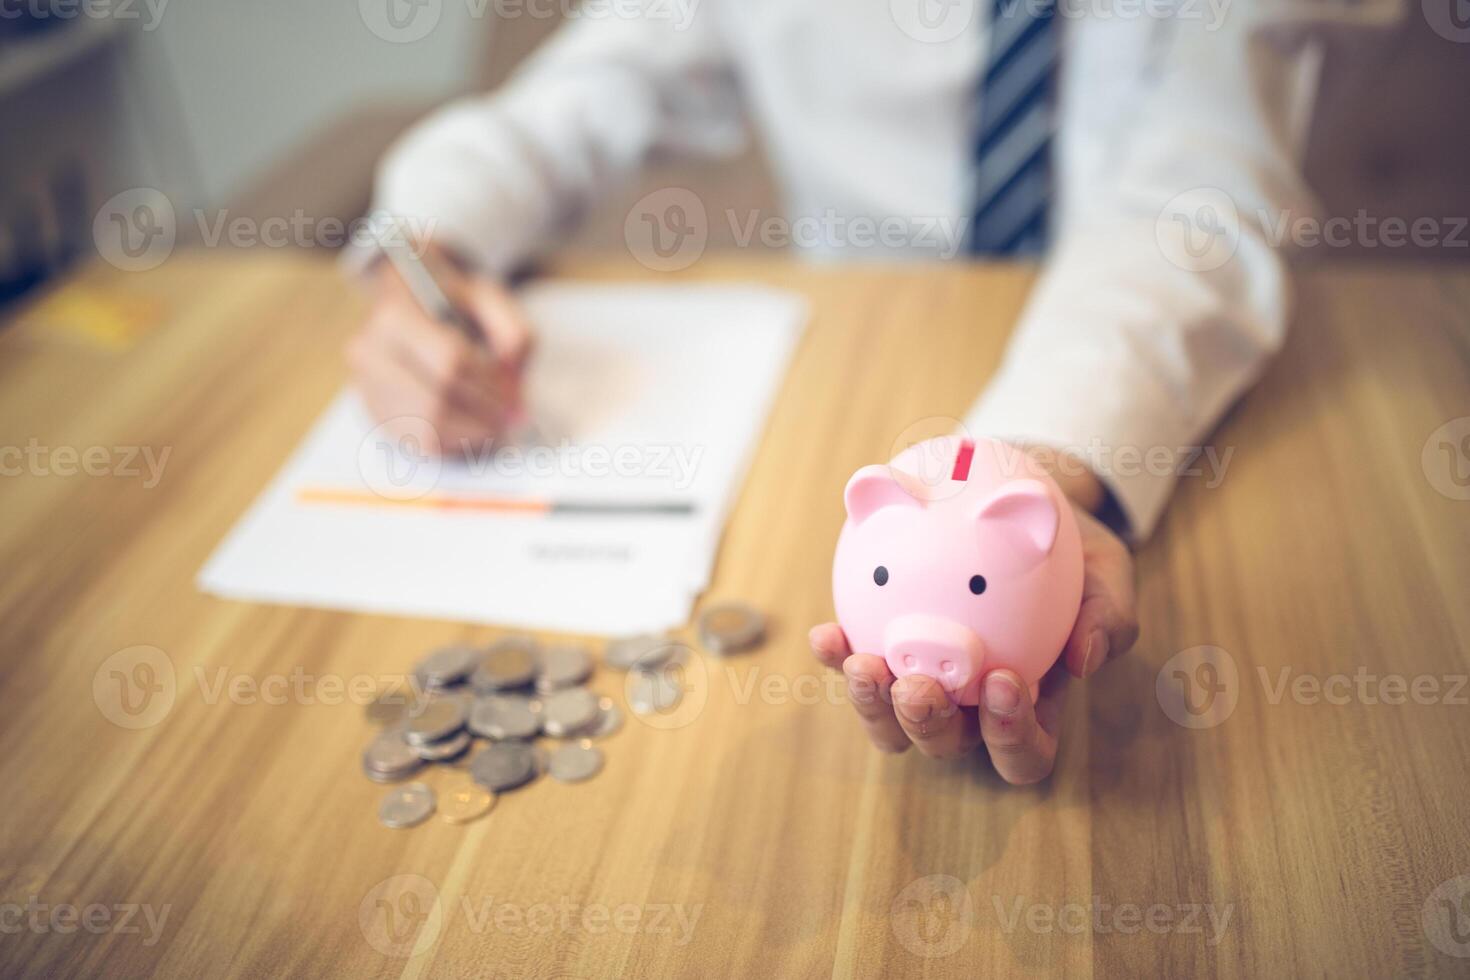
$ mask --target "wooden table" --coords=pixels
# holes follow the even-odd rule
[[[583,786],[539,781],[475,823],[386,830],[374,817],[381,790],[358,771],[370,725],[338,685],[399,674],[432,645],[496,634],[455,624],[243,604],[201,596],[194,573],[344,380],[338,351],[361,309],[326,262],[283,255],[178,255],[150,274],[87,270],[64,287],[73,297],[101,289],[159,303],[160,325],[123,351],[104,350],[27,312],[0,335],[0,446],[37,449],[0,487],[0,883],[0,975],[510,976],[1464,975],[1470,962],[1440,950],[1470,937],[1470,863],[1470,691],[1470,501],[1460,499],[1470,460],[1428,441],[1439,425],[1470,414],[1470,271],[1319,267],[1303,272],[1297,325],[1285,353],[1216,435],[1217,451],[1233,450],[1224,482],[1186,478],[1158,535],[1138,553],[1144,637],[1133,653],[1072,693],[1057,772],[1039,789],[1006,788],[979,758],[950,763],[876,753],[805,649],[806,625],[830,617],[829,564],[845,477],[918,418],[961,414],[996,363],[1032,276],[1021,268],[904,267],[833,270],[705,260],[690,275],[769,282],[806,293],[815,312],[726,535],[711,595],[746,598],[774,614],[770,644],[749,658],[704,661],[704,706],[685,726],[665,731],[632,721],[606,745],[606,772]],[[108,657],[141,644],[164,652],[176,685],[172,705],[149,727],[128,729]],[[65,475],[66,448],[100,447],[118,472],[128,446],[170,451],[162,475]],[[1236,677],[1192,661],[1198,646],[1222,647]],[[567,271],[596,278],[635,274],[628,267],[578,263]],[[603,672],[595,685],[620,695],[619,678]]]

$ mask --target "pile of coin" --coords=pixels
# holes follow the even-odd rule
[[[545,774],[566,783],[593,778],[603,767],[603,753],[593,742],[614,735],[623,725],[623,712],[611,698],[597,695],[587,687],[595,666],[587,648],[570,644],[543,646],[530,637],[511,636],[484,648],[458,644],[436,649],[414,665],[410,689],[386,692],[367,706],[368,719],[381,730],[363,752],[362,767],[366,777],[380,783],[402,783],[434,764],[450,765],[464,774],[440,800],[425,782],[410,782],[394,788],[380,803],[379,820],[389,827],[412,827],[437,811],[449,823],[465,823],[489,812],[501,794],[523,787]],[[681,678],[693,652],[667,635],[648,634],[609,641],[602,657],[607,666],[627,673],[625,689],[630,710],[645,715],[672,710],[684,695]],[[744,604],[725,603],[708,609],[699,622],[700,641],[714,653],[733,653],[759,644],[764,636],[764,619]]]
[[[413,668],[409,689],[386,692],[366,707],[369,720],[381,729],[362,754],[364,775],[377,782],[400,783],[432,764],[447,764],[466,773],[440,801],[431,786],[416,781],[394,788],[380,803],[379,820],[389,827],[413,827],[437,811],[447,822],[467,822],[491,810],[500,794],[525,786],[544,774],[565,782],[580,782],[597,774],[603,766],[602,750],[592,742],[612,736],[622,727],[623,713],[613,699],[595,694],[585,686],[593,674],[593,660],[587,649],[574,645],[542,646],[528,637],[509,637],[486,648],[452,646],[434,650]],[[489,744],[473,753],[481,739]],[[554,743],[537,742],[543,736]]]
[[[375,782],[396,783],[416,775],[425,765],[450,764],[468,773],[440,802],[426,783],[408,783],[389,792],[378,811],[378,818],[389,827],[413,827],[437,811],[449,823],[464,823],[490,811],[498,794],[527,785],[544,774],[570,783],[592,778],[603,766],[603,753],[591,740],[607,738],[622,727],[622,711],[611,698],[601,698],[584,686],[592,673],[592,657],[581,645],[541,646],[531,639],[514,636],[484,649],[473,646],[443,646],[418,662],[406,691],[386,692],[368,706],[368,718],[381,729],[363,754],[363,773]],[[534,740],[543,735],[561,742],[550,749]],[[489,743],[477,754],[469,755],[481,738]]]

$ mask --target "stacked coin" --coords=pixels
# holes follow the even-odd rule
[[[717,654],[729,654],[747,651],[759,646],[765,639],[765,617],[757,610],[746,603],[735,601],[726,601],[710,605],[700,614],[697,624],[697,630],[701,644],[708,650]]]
[[[670,636],[646,634],[610,642],[604,657],[609,666],[628,671],[625,689],[630,707],[636,715],[653,715],[669,711],[678,705],[683,695],[683,670],[692,656],[689,649]]]
[[[543,648],[529,637],[508,637],[482,650],[460,645],[436,649],[414,666],[411,675],[420,697],[404,692],[386,692],[367,707],[367,716],[380,730],[363,754],[363,773],[376,782],[399,782],[415,776],[427,765],[460,761],[462,776],[437,805],[441,818],[452,823],[466,823],[491,810],[498,794],[524,787],[544,774],[572,783],[590,778],[602,768],[602,753],[590,740],[610,737],[622,727],[622,713],[611,698],[597,696],[585,686],[593,672],[593,658],[585,647],[568,644]],[[424,820],[437,807],[433,791],[420,782],[394,789],[382,802],[379,819],[390,827],[410,827]],[[550,753],[534,740],[542,736],[570,741]],[[471,756],[478,739],[490,743]]]
[[[460,776],[439,800],[427,784],[415,782],[395,787],[380,804],[379,819],[389,827],[413,827],[437,810],[445,821],[464,824],[490,811],[500,794],[526,786],[545,773],[563,782],[587,781],[601,771],[604,756],[592,740],[610,737],[622,728],[624,714],[612,698],[597,696],[586,686],[593,673],[593,658],[583,645],[563,644],[543,648],[532,638],[513,635],[482,649],[466,645],[445,646],[428,653],[412,670],[413,691],[386,691],[367,707],[367,717],[380,731],[363,752],[362,767],[368,778],[381,783],[401,783],[433,764],[455,763]],[[625,688],[630,709],[643,716],[667,712],[679,705],[693,651],[668,635],[646,634],[609,641],[602,657],[608,666],[627,673]],[[765,637],[765,620],[757,611],[741,603],[723,603],[706,609],[697,626],[702,645],[714,653],[732,653],[758,646]],[[535,740],[542,737],[558,740],[550,750]],[[478,739],[489,743],[475,753]]]
[[[654,634],[643,634],[609,641],[603,659],[612,668],[623,671],[642,670],[648,671],[656,669],[664,664],[679,646],[671,636]]]
[[[422,689],[440,689],[453,687],[466,679],[477,668],[484,656],[484,652],[466,645],[455,645],[437,649],[421,660],[413,672]]]
[[[363,769],[368,778],[378,782],[394,782],[408,778],[418,772],[424,761],[404,737],[400,727],[382,733],[369,744],[363,755]]]

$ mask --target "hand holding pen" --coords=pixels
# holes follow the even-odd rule
[[[523,376],[532,345],[531,330],[517,302],[503,284],[493,278],[465,270],[443,247],[385,236],[383,256],[371,270],[372,306],[360,328],[345,349],[352,375],[372,415],[417,440],[424,452],[448,456],[470,454],[501,440],[521,423],[523,408]]]

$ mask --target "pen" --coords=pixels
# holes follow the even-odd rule
[[[396,234],[380,235],[378,243],[381,250],[401,276],[418,305],[432,318],[456,329],[472,343],[489,348],[488,338],[468,314],[454,304],[445,292],[420,254],[411,246],[400,222],[394,219],[393,225]]]

